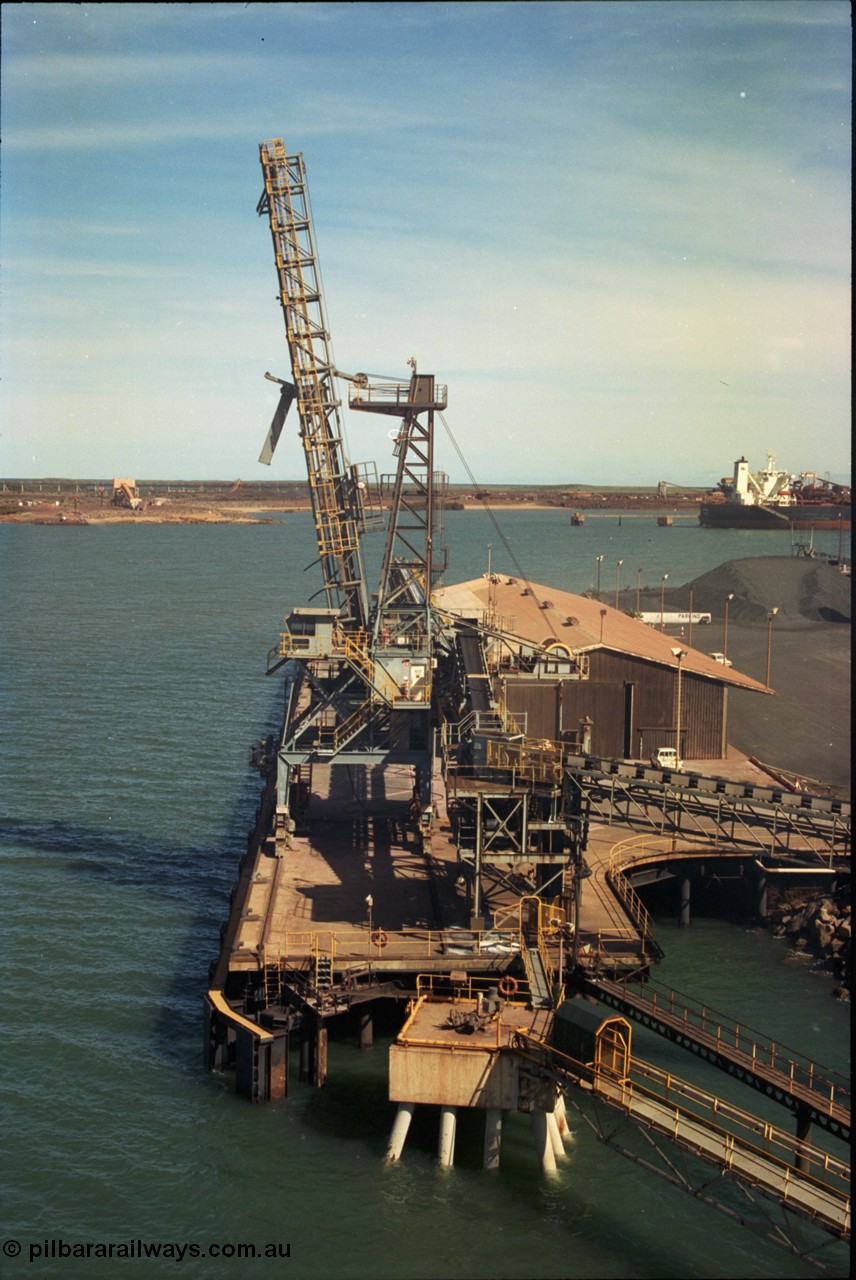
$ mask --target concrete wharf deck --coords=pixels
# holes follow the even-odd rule
[[[396,1040],[396,1044],[405,1047],[434,1047],[448,1049],[471,1048],[486,1052],[513,1047],[514,1039],[521,1035],[530,1036],[542,1042],[548,1041],[553,1019],[553,1012],[549,1010],[533,1010],[525,1003],[512,1000],[500,1000],[496,1013],[483,1018],[483,1024],[472,1031],[465,1021],[467,1015],[476,1015],[478,1003],[475,999],[465,998],[437,1001],[428,999],[419,1002]],[[461,1014],[461,1020],[456,1023],[454,1014]]]
[[[337,970],[358,972],[370,967],[374,975],[449,969],[452,955],[454,969],[494,970],[503,954],[503,941],[489,934],[475,941],[468,927],[464,897],[457,882],[459,871],[440,789],[437,793],[438,832],[425,852],[413,833],[409,810],[412,793],[412,772],[402,765],[368,770],[339,766],[314,769],[311,835],[293,835],[281,858],[276,855],[273,837],[261,843],[247,869],[246,886],[229,957],[228,972],[255,971],[264,963],[294,962],[323,953],[332,957]],[[506,963],[512,953],[505,944]]]
[[[245,871],[233,911],[234,929],[227,973],[254,972],[265,964],[302,961],[321,953],[332,955],[337,971],[371,969],[374,975],[446,970],[451,966],[471,972],[495,972],[506,968],[518,951],[521,920],[514,895],[497,887],[490,896],[492,918],[503,923],[479,932],[471,931],[441,782],[436,788],[437,827],[428,853],[419,849],[410,825],[411,774],[404,766],[366,771],[341,766],[314,770],[311,835],[293,835],[283,857],[276,857],[273,836],[260,844]],[[606,881],[610,851],[622,832],[600,826],[592,828],[587,861],[592,872],[582,897],[580,936],[583,953],[607,954],[614,969],[636,969],[648,959],[638,928]]]
[[[524,923],[514,895],[497,882],[487,896],[495,927],[472,933],[439,768],[434,783],[436,822],[429,850],[423,850],[413,832],[409,809],[413,776],[405,765],[362,769],[328,766],[314,768],[311,833],[292,836],[283,855],[277,857],[273,835],[262,841],[243,872],[232,914],[232,936],[227,965],[220,964],[220,974],[258,971],[261,965],[328,955],[340,972],[370,969],[374,975],[448,970],[450,957],[467,972],[503,971],[518,951]],[[584,965],[595,957],[616,975],[646,967],[659,953],[646,931],[644,911],[638,901],[633,911],[610,882],[617,847],[627,843],[627,828],[594,821],[589,827],[580,905],[578,951]],[[721,775],[761,784],[767,775],[737,752],[716,765]],[[658,857],[696,858],[716,854],[716,849],[697,840]],[[558,947],[552,943],[552,961],[558,960]]]

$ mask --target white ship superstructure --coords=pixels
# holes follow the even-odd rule
[[[792,506],[795,500],[791,488],[791,477],[787,471],[777,469],[773,454],[768,451],[766,455],[766,466],[756,474],[750,472],[747,460],[742,457],[735,462],[733,479],[730,484],[723,482],[723,489],[727,500],[743,506],[765,505],[773,503],[777,506]]]

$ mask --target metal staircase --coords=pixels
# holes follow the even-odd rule
[[[533,946],[523,950],[522,955],[531,993],[531,1004],[534,1009],[548,1009],[553,1007],[554,1002],[547,971],[542,954],[538,946]]]
[[[315,959],[315,987],[319,991],[329,990],[333,983],[333,958],[331,953],[318,952]]]

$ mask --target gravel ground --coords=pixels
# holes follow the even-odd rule
[[[820,625],[808,628],[777,628],[774,621],[771,639],[771,685],[777,694],[773,698],[732,689],[729,693],[729,741],[744,753],[804,777],[821,780],[835,787],[842,794],[850,796],[851,740],[850,685],[850,626]],[[767,627],[732,626],[729,622],[728,653],[737,669],[765,681]]]
[[[796,557],[758,557],[728,562],[693,581],[666,593],[666,609],[689,609],[691,587],[693,610],[712,613],[711,627],[693,629],[693,645],[706,651],[723,649],[724,601],[730,592],[727,652],[737,670],[765,682],[769,609],[778,608],[771,630],[771,682],[775,697],[734,690],[729,691],[729,740],[738,750],[779,768],[830,784],[842,794],[850,796],[851,738],[851,578],[822,562]],[[659,592],[650,594],[642,608],[659,608]]]

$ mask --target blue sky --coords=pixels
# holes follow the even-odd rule
[[[289,374],[269,232],[254,211],[262,186],[257,143],[278,136],[305,158],[337,366],[406,378],[409,355],[449,385],[448,423],[480,483],[715,483],[742,454],[757,468],[770,448],[781,465],[848,478],[850,465],[850,8],[838,0],[695,0],[575,3],[135,4],[4,4],[2,86],[2,475],[269,479],[302,477],[302,456],[291,420],[270,470],[256,462],[277,393],[262,373]],[[352,415],[346,420],[350,457],[392,466],[386,420]],[[441,429],[436,458],[454,482],[467,479]]]

